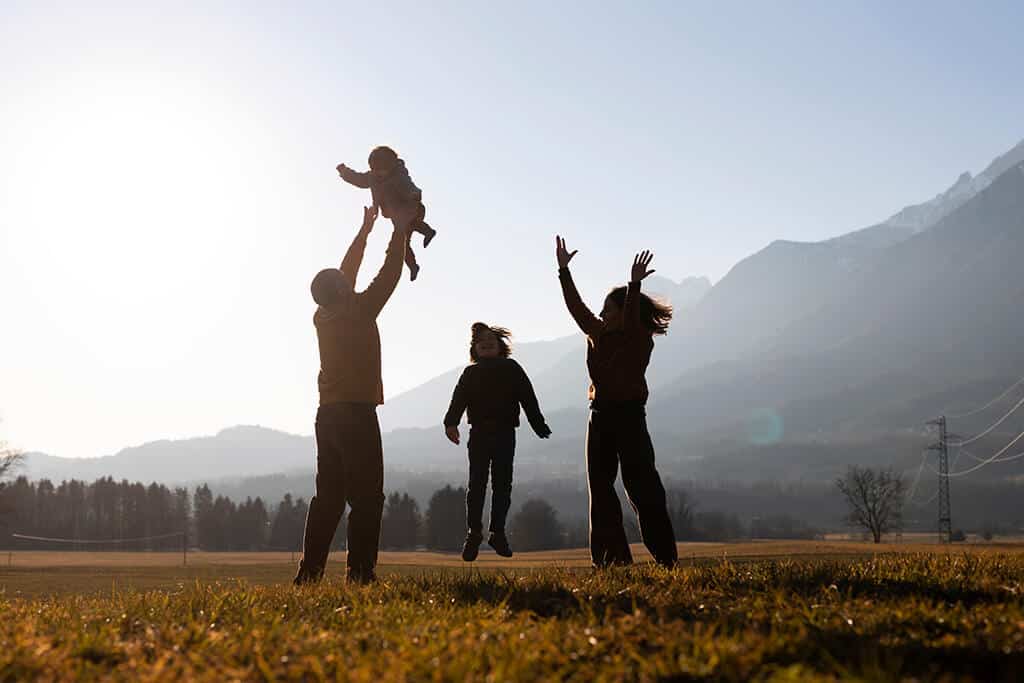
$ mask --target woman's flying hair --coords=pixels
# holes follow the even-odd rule
[[[479,360],[475,346],[481,335],[489,331],[496,337],[499,348],[499,357],[508,358],[512,351],[510,342],[511,336],[511,332],[506,328],[494,326],[490,326],[482,322],[475,322],[471,327],[471,338],[469,354],[471,361],[475,363]]]
[[[653,335],[665,335],[673,314],[672,306],[662,302],[639,291],[636,303],[637,308],[636,315],[641,325]],[[607,298],[611,299],[620,309],[624,309],[627,290],[625,285],[612,289]]]

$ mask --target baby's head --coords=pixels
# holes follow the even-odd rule
[[[370,154],[368,160],[369,167],[372,174],[379,178],[387,176],[394,168],[398,162],[398,155],[394,150],[386,146],[380,146],[373,149]]]
[[[509,341],[511,334],[508,329],[500,327],[493,327],[481,322],[472,324],[471,331],[470,360],[475,363],[483,359],[491,359],[499,357],[506,358],[512,353]]]

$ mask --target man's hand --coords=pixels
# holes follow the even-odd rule
[[[565,240],[559,236],[556,235],[556,257],[559,268],[566,268],[571,260],[579,250],[576,250],[569,252],[566,247]]]
[[[534,430],[538,437],[542,439],[546,439],[551,436],[552,432],[549,426],[545,423],[534,427]]]
[[[446,426],[445,429],[445,434],[449,441],[456,445],[460,445],[460,435],[459,430],[457,426]]]
[[[370,232],[378,216],[378,207],[376,205],[369,207],[364,207],[364,215],[361,230],[366,233]]]
[[[645,250],[635,256],[631,269],[630,282],[640,282],[656,271],[647,269],[653,258],[653,253]]]

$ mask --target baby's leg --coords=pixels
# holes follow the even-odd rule
[[[405,254],[405,263],[408,267],[410,272],[410,281],[416,281],[420,268],[418,265],[416,257],[410,243],[407,242]]]
[[[425,222],[425,206],[421,203],[418,208],[418,213],[410,226],[410,230],[424,235],[424,247],[427,247],[432,240],[436,235],[436,230]]]

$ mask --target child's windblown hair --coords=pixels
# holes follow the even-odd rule
[[[653,335],[666,335],[673,313],[672,306],[662,302],[640,291],[636,303],[637,309],[636,314],[641,325]],[[624,308],[627,290],[627,286],[620,286],[611,291],[608,296],[620,309]]]
[[[471,327],[471,338],[469,355],[472,362],[475,363],[480,359],[476,350],[476,345],[482,335],[488,332],[494,335],[498,345],[499,350],[498,355],[503,358],[508,358],[512,351],[510,342],[511,336],[511,332],[506,328],[494,326],[490,326],[482,322],[476,322]]]

